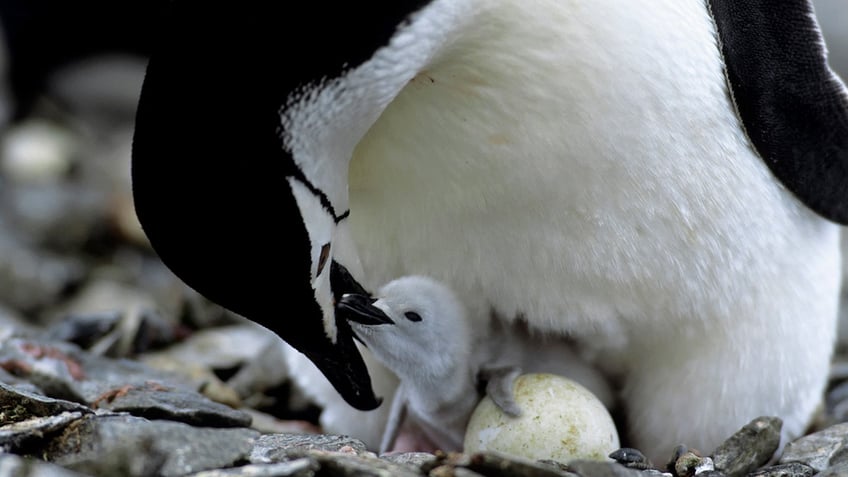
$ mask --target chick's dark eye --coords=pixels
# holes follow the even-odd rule
[[[404,315],[407,319],[414,322],[418,322],[422,321],[422,318],[418,313],[410,311],[411,312],[406,312]]]

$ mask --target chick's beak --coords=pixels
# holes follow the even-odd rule
[[[342,296],[337,305],[338,309],[342,314],[342,317],[350,321],[364,325],[371,326],[391,324],[395,324],[393,320],[388,316],[379,308],[373,305],[377,300],[367,295],[353,293],[349,293]]]

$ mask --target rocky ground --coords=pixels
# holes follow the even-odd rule
[[[155,258],[139,229],[130,203],[129,154],[135,101],[143,64],[119,57],[119,68],[93,65],[68,72],[30,118],[0,129],[0,477],[11,476],[461,476],[637,476],[641,475],[794,477],[848,475],[848,355],[840,344],[823,408],[806,436],[788,444],[779,462],[768,461],[777,446],[781,421],[764,415],[748,424],[709,457],[684,448],[670,449],[668,462],[648,463],[635,448],[615,452],[609,462],[530,462],[489,454],[401,454],[378,457],[354,438],[321,434],[315,424],[320,411],[290,385],[277,339],[268,332],[208,302],[183,285]]]

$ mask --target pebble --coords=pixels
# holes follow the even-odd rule
[[[804,464],[796,462],[792,462],[793,463],[780,464],[763,468],[751,473],[748,477],[810,477],[816,474],[816,470],[813,468]]]
[[[763,416],[755,419],[744,426],[723,443],[713,452],[712,459],[716,469],[722,471],[730,477],[742,477],[768,462],[779,448],[781,435],[782,420],[775,417]]]
[[[150,420],[125,414],[89,416],[70,425],[62,433],[51,440],[44,450],[47,460],[82,472],[97,475],[145,475],[178,476],[200,471],[232,466],[246,459],[260,433],[247,429],[195,427],[182,423],[164,420]],[[114,460],[108,466],[104,466],[104,456]]]
[[[625,467],[641,470],[652,468],[652,464],[641,451],[631,448],[621,448],[611,453],[609,457]]]
[[[216,469],[189,474],[185,477],[314,477],[317,471],[321,468],[318,462],[309,458],[303,458],[290,461],[270,464],[253,464],[227,469]]]
[[[384,460],[416,469],[417,470],[432,464],[436,461],[437,457],[431,453],[425,452],[405,452],[403,453],[392,453],[381,455]]]
[[[817,477],[843,477],[848,476],[848,464],[842,464],[832,466],[815,475]]]
[[[703,457],[699,456],[693,452],[684,452],[677,460],[674,466],[675,474],[679,477],[690,477],[710,471],[715,471],[715,466],[713,460],[709,457]]]
[[[582,460],[569,463],[569,467],[573,472],[582,477],[642,477],[642,471],[631,469],[617,463],[590,461],[584,461]]]
[[[298,457],[312,450],[319,450],[327,452],[340,452],[345,448],[345,453],[353,455],[369,453],[363,441],[345,436],[329,435],[276,434],[261,436],[255,444],[249,456],[250,463],[268,463],[285,461],[294,456]]]
[[[54,433],[63,429],[73,422],[82,418],[83,414],[79,412],[62,412],[61,414],[43,417],[34,417],[4,425],[0,429],[0,452],[26,453],[27,449],[38,446],[44,435]],[[4,421],[4,416],[0,415],[0,422]],[[5,410],[2,414],[6,414]]]
[[[831,460],[836,456],[844,454],[848,440],[848,422],[834,425],[818,432],[800,438],[787,444],[778,463],[787,463],[798,462],[810,466],[818,472],[822,472],[832,465]]]
[[[87,477],[83,474],[78,473],[57,465],[36,459],[22,457],[12,454],[4,454],[0,453],[0,476],[29,477]]]

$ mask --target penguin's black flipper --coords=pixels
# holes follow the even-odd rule
[[[708,0],[716,25],[730,91],[739,117],[752,144],[777,178],[805,204],[823,217],[843,225],[848,224],[848,91],[827,65],[827,53],[810,0],[785,0],[778,2],[771,0]]]

